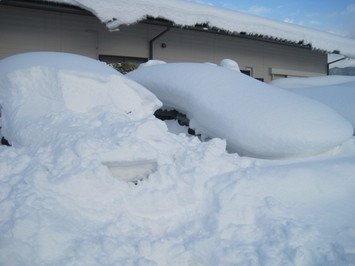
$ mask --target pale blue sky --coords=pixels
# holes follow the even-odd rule
[[[314,1],[310,0],[254,0],[250,1],[242,0],[189,0],[191,1],[203,3],[230,9],[241,11],[281,21],[289,22],[324,31],[330,32],[349,37],[355,38],[355,0],[318,0]]]

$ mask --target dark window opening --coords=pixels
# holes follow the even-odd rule
[[[251,70],[240,70],[241,72],[242,73],[246,75],[251,76]]]
[[[242,73],[249,76],[253,77],[253,69],[252,67],[246,67],[246,69],[242,70],[240,70],[241,72]],[[260,81],[264,82],[264,78],[258,78],[254,77],[256,79]]]

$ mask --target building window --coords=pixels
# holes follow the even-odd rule
[[[147,58],[131,57],[120,56],[106,55],[99,55],[99,60],[107,63],[114,68],[123,74],[125,74],[137,68],[141,63],[145,63],[148,59]]]
[[[242,73],[252,77],[253,75],[253,67],[248,67],[248,66],[243,70],[241,70]]]
[[[242,73],[247,75],[253,77],[253,71],[253,67],[245,67],[245,68],[244,70],[240,70],[241,72]],[[264,82],[264,79],[262,78],[258,78],[254,77],[256,79],[260,81]]]
[[[241,72],[242,73],[246,75],[251,76],[251,71],[249,70],[240,70]]]

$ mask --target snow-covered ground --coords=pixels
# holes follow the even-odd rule
[[[154,111],[161,106],[160,101],[146,89],[95,60],[67,54],[45,53],[21,55],[0,61],[0,103],[2,107],[2,132],[14,146],[0,146],[0,265],[7,265],[355,265],[355,138],[350,138],[324,153],[313,156],[294,159],[264,160],[226,153],[226,141],[216,138],[204,143],[181,132],[177,135],[169,132],[166,124],[153,116]],[[176,124],[168,121],[170,130],[179,130]],[[127,176],[134,182],[124,181]]]

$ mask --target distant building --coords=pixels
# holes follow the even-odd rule
[[[238,62],[241,71],[266,82],[281,77],[298,76],[296,77],[325,75],[327,71],[327,53],[333,50],[340,50],[344,46],[345,54],[351,44],[355,47],[355,42],[339,37],[339,48],[333,40],[333,35],[321,33],[319,43],[329,37],[336,46],[328,48],[318,47],[312,43],[308,43],[303,40],[290,38],[302,29],[296,26],[255,17],[237,12],[187,2],[183,2],[183,10],[188,10],[189,5],[193,8],[200,8],[201,11],[196,12],[197,22],[206,12],[211,21],[202,24],[192,23],[181,25],[174,16],[172,11],[172,18],[155,12],[154,6],[150,9],[137,11],[137,0],[132,0],[132,14],[139,12],[142,18],[133,18],[133,23],[127,23],[121,22],[114,17],[110,20],[104,21],[105,10],[115,3],[111,11],[119,10],[119,4],[126,5],[116,17],[123,16],[129,6],[121,0],[95,1],[102,4],[99,11],[89,6],[75,6],[66,4],[62,1],[1,0],[0,5],[0,59],[14,54],[33,51],[59,51],[80,54],[112,63],[117,62],[129,62],[137,65],[150,59],[157,59],[169,62],[204,62],[219,63],[222,59],[229,58]],[[239,14],[246,23],[246,31],[235,30],[229,26],[238,23],[233,21]],[[212,21],[218,21],[218,16],[222,16],[226,12],[225,21],[229,23],[226,28]],[[261,25],[257,30],[266,30],[265,34],[260,34],[249,29],[247,25],[254,21],[252,26]],[[195,13],[186,11],[186,20],[191,21]],[[274,36],[272,27],[279,27]],[[305,36],[312,36],[312,32],[305,32]],[[184,17],[183,11],[177,10],[180,15]],[[109,31],[118,27],[120,31]],[[153,17],[161,17],[164,19],[154,19]],[[165,5],[161,4],[164,13]],[[280,38],[276,35],[280,31]]]

